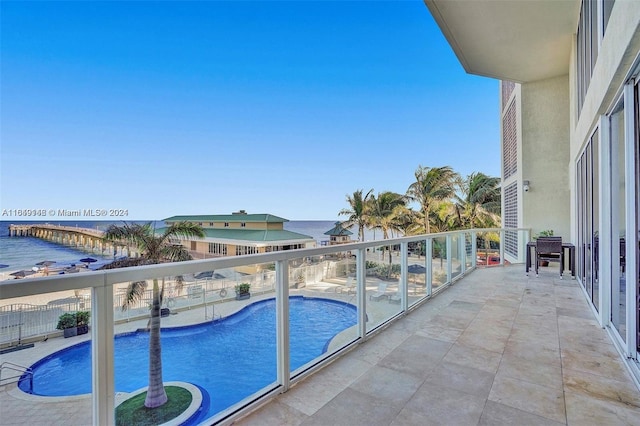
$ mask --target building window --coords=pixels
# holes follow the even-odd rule
[[[218,243],[209,243],[209,248],[208,252],[211,254],[218,255],[226,256],[227,254],[227,246],[226,244]]]
[[[242,222],[241,225],[242,228],[246,227],[246,223],[244,222]]]
[[[214,226],[214,222],[209,222],[209,226],[212,227]]]
[[[258,249],[257,247],[249,246],[236,246],[236,255],[243,255],[256,254],[258,253]]]
[[[225,222],[224,225],[224,227],[229,227],[229,223],[227,222]]]
[[[589,86],[592,74],[598,55],[598,13],[597,0],[582,0],[582,4],[577,32],[577,84],[578,106],[578,113],[581,111]]]
[[[517,172],[517,133],[516,110],[516,104],[514,99],[509,106],[504,116],[502,126],[503,124],[503,179],[506,179],[513,175]]]

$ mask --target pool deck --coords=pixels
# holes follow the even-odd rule
[[[620,358],[606,332],[598,326],[576,280],[559,280],[552,272],[542,271],[539,278],[525,276],[522,265],[479,269],[329,365],[296,385],[286,393],[234,423],[238,425],[405,425],[441,424],[464,425],[536,424],[555,425],[637,425],[640,417],[640,392]],[[25,394],[12,384],[0,387],[0,425],[91,425],[90,396],[59,398],[37,397]],[[80,336],[71,339],[55,338],[36,343],[35,347],[2,355],[0,361],[28,365],[55,351],[89,338]],[[205,321],[204,309],[192,309],[163,319],[163,327]],[[338,297],[330,284],[321,288],[310,285],[298,293],[317,295],[321,293]],[[240,301],[216,305],[216,317],[240,309]],[[117,333],[145,327],[146,319],[116,326]],[[369,302],[368,309],[383,312],[399,307],[388,303]]]

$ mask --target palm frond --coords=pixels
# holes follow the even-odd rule
[[[123,303],[121,307],[122,310],[125,311],[133,304],[141,300],[146,290],[147,286],[147,281],[137,281],[135,282],[131,282],[127,287]]]

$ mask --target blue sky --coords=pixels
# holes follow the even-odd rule
[[[270,213],[293,220],[334,220],[346,205],[345,196],[358,189],[404,193],[413,180],[416,167],[449,165],[464,176],[474,171],[500,176],[498,81],[466,74],[421,0],[392,2],[339,1],[335,2],[1,2],[0,137],[1,220],[59,219],[58,210],[127,210],[127,216],[99,219],[159,219],[180,214],[227,214],[243,208],[250,213]],[[24,217],[23,209],[43,210],[47,216]]]

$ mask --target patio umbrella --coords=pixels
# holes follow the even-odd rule
[[[407,273],[418,274],[424,274],[426,273],[426,269],[424,266],[416,264],[411,264],[413,265],[409,265],[407,271],[409,272]]]
[[[15,277],[18,278],[23,278],[29,275],[31,275],[35,273],[36,272],[25,270],[22,270],[11,273],[10,275]]]
[[[37,266],[42,266],[47,267],[52,265],[56,263],[55,261],[51,261],[45,260],[46,261],[42,261],[35,264]]]
[[[87,267],[89,267],[89,264],[92,263],[97,262],[97,259],[92,258],[88,257],[86,258],[80,259],[80,262],[82,262],[87,264]]]

